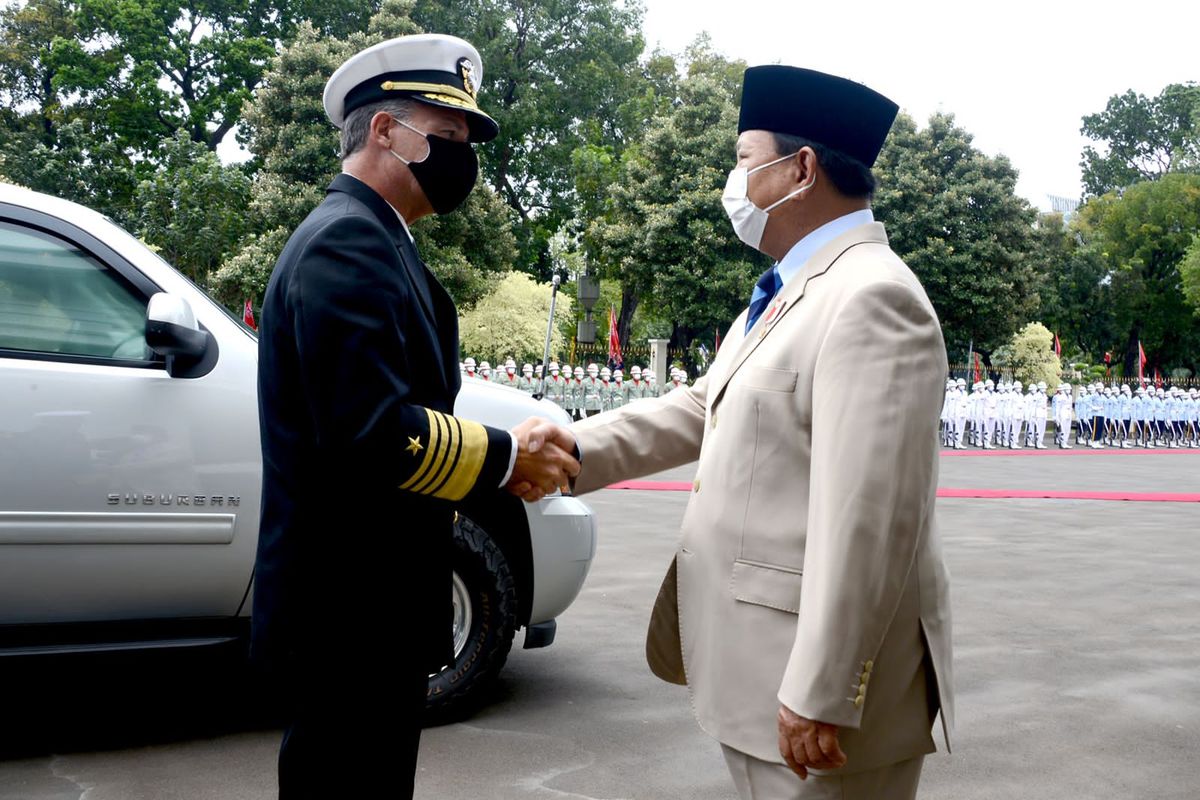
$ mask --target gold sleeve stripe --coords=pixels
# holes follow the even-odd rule
[[[437,496],[437,492],[445,484],[458,462],[462,447],[462,430],[456,417],[445,417],[445,422],[450,433],[449,440],[450,444],[447,450],[447,454],[441,463],[436,475],[429,481],[424,483],[418,490],[422,493]]]
[[[457,426],[461,443],[461,449],[450,477],[446,484],[434,493],[435,497],[452,501],[460,500],[469,492],[474,485],[484,464],[488,448],[488,438],[486,428],[479,423],[454,419],[453,423]]]
[[[400,490],[409,490],[426,472],[435,459],[435,455],[438,450],[439,442],[438,430],[434,412],[426,409],[428,424],[428,444],[426,448],[424,458],[419,468],[411,475],[407,481],[400,485]]]
[[[429,488],[443,469],[448,460],[448,455],[456,447],[455,436],[451,418],[438,412],[431,412],[432,420],[437,427],[439,434],[438,452],[435,458],[431,463],[430,468],[412,488],[413,493],[429,494]]]

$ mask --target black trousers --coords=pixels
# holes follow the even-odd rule
[[[307,665],[288,681],[290,723],[284,734],[278,761],[279,800],[329,800],[333,798],[412,799],[422,719],[428,684],[428,670],[400,659],[387,658],[380,654],[377,663],[368,665],[342,664]]]

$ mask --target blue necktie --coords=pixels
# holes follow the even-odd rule
[[[763,273],[756,284],[749,305],[749,312],[746,327],[747,334],[765,310],[772,299],[783,285],[776,266],[772,266]]]

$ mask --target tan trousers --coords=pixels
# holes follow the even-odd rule
[[[920,756],[874,770],[844,775],[819,776],[811,774],[803,781],[786,765],[763,761],[740,751],[722,745],[722,751],[741,800],[915,800],[924,756]]]

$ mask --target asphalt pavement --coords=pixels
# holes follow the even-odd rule
[[[940,752],[927,758],[920,796],[929,800],[1200,798],[1200,507],[1197,503],[1010,499],[940,499],[937,512],[952,578],[958,730],[952,756]],[[600,544],[588,582],[576,603],[560,619],[556,644],[546,650],[514,650],[490,705],[466,722],[425,731],[416,794],[425,800],[536,798],[732,798],[733,792],[717,745],[692,720],[685,689],[658,682],[643,664],[644,627],[663,571],[670,560],[687,492],[604,490],[586,498],[600,516]],[[261,800],[272,797],[279,729],[248,691],[249,682],[229,654],[178,654],[1,665],[0,736],[9,746],[0,763],[0,800]],[[943,457],[940,485],[959,488],[1196,493],[1200,488],[1200,451],[1112,452],[1058,454]],[[690,480],[686,467],[656,477],[665,480]],[[387,771],[390,765],[364,763],[359,769]]]

